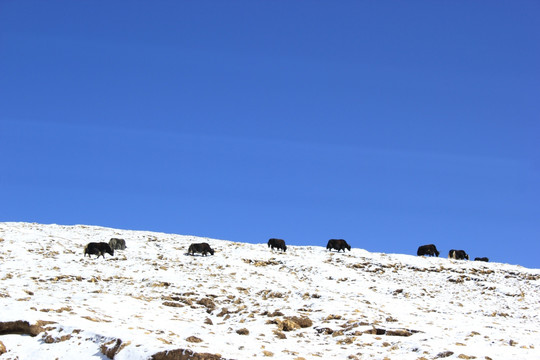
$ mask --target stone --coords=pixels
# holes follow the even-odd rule
[[[187,349],[176,349],[174,350],[170,350],[157,353],[151,356],[150,360],[227,360],[223,358],[219,354],[201,353],[197,353],[191,350]]]
[[[241,328],[243,329],[236,330],[236,333],[240,335],[249,335],[249,330],[245,328]]]
[[[114,339],[102,345],[101,345],[100,349],[102,353],[110,359],[114,359],[114,358],[120,350],[124,348],[127,344],[122,345],[124,344],[123,343],[121,339]]]

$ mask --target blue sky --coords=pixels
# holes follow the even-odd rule
[[[278,236],[293,245],[325,245],[329,238],[344,238],[354,247],[380,252],[415,254],[418,245],[434,243],[445,256],[450,249],[465,249],[472,257],[486,256],[495,261],[540,268],[540,158],[539,154],[540,122],[540,3],[534,1],[135,1],[0,1],[0,221],[101,225],[128,229],[161,231],[256,243]]]

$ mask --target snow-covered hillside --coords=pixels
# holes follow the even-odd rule
[[[288,359],[540,359],[540,270],[498,263],[484,263],[394,254],[370,253],[359,248],[345,253],[328,252],[320,246],[289,246],[286,253],[273,252],[263,243],[256,245],[188,236],[87,226],[68,226],[21,223],[0,223],[0,339],[6,350],[0,359],[83,359],[87,358],[144,359],[244,359],[261,358]],[[83,248],[89,242],[107,242],[113,237],[126,239],[127,249],[104,258],[83,257]],[[188,256],[185,251],[192,242],[208,242],[216,251],[214,256]]]

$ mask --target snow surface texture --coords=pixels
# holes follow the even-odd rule
[[[197,353],[218,354],[227,359],[275,358],[282,359],[540,359],[540,270],[505,264],[418,257],[408,255],[372,253],[359,249],[344,253],[329,252],[322,246],[289,246],[286,253],[270,250],[265,243],[251,244],[178,235],[87,226],[68,226],[21,223],[0,223],[0,323],[23,320],[35,325],[40,320],[53,322],[36,336],[4,334],[0,338],[7,351],[0,359],[108,358],[103,352],[119,344],[112,355],[116,359],[146,359],[159,352],[176,349],[189,349]],[[103,259],[83,257],[83,248],[89,242],[108,242],[112,237],[125,239],[127,248]],[[207,242],[216,251],[214,256],[186,255],[188,246],[195,242]]]

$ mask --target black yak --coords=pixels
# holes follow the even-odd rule
[[[434,244],[431,244],[427,245],[423,245],[418,248],[417,253],[418,256],[428,255],[429,256],[436,256],[438,257],[440,253],[439,253]]]
[[[351,250],[351,247],[345,240],[341,239],[330,239],[327,244],[327,250],[329,250],[336,249],[338,252],[342,250],[345,251],[345,249]]]
[[[188,250],[188,254],[194,255],[194,253],[200,253],[204,256],[206,256],[208,252],[209,253],[214,256],[214,251],[210,246],[208,243],[194,243],[189,246]]]
[[[469,260],[469,255],[463,250],[450,250],[449,253],[448,258],[459,260]]]
[[[90,254],[97,255],[97,259],[99,256],[103,256],[104,259],[104,254],[107,253],[111,255],[112,256],[114,256],[114,250],[107,243],[103,242],[95,243],[97,242],[91,242],[86,245],[84,249],[84,256],[89,255],[87,256],[91,257]]]
[[[490,260],[486,257],[477,257],[473,260],[476,261],[490,262],[488,261]]]
[[[282,250],[284,252],[286,251],[287,247],[284,240],[281,239],[271,238],[268,241],[268,247],[271,247],[272,251],[275,248]]]

